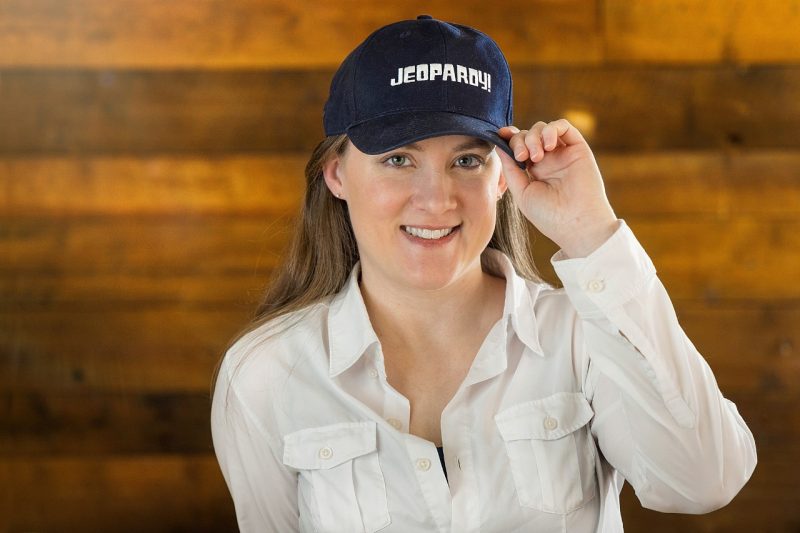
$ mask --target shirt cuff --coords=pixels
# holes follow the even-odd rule
[[[551,257],[551,263],[573,305],[582,317],[591,318],[605,315],[607,310],[620,306],[635,296],[639,290],[656,272],[655,266],[624,220],[619,218],[619,226],[608,240],[585,258],[567,258],[561,249]]]

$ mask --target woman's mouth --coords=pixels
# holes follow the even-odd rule
[[[423,239],[427,241],[439,241],[453,234],[460,226],[440,228],[420,228],[413,226],[400,226],[407,234],[419,239]]]

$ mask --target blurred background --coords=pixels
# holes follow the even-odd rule
[[[233,506],[212,451],[208,419],[211,371],[233,335],[246,323],[286,241],[303,193],[303,168],[312,148],[322,139],[322,108],[333,72],[349,51],[381,25],[422,14],[475,27],[494,37],[508,57],[514,78],[516,126],[526,128],[536,121],[566,117],[581,129],[594,149],[616,214],[627,221],[654,261],[678,311],[682,325],[713,368],[723,393],[735,402],[756,437],[760,462],[751,481],[728,507],[705,516],[665,515],[642,509],[629,486],[622,492],[626,532],[800,532],[800,231],[800,2],[759,0],[598,0],[338,2],[257,0],[0,0],[0,531],[236,531]],[[536,260],[549,282],[557,283],[548,261],[556,246],[538,236]]]

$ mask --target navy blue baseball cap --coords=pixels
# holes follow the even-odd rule
[[[428,15],[420,15],[414,20],[404,20],[387,25],[375,31],[347,56],[334,75],[323,114],[324,130],[327,136],[346,133],[353,144],[365,154],[380,154],[422,139],[444,135],[467,135],[487,140],[514,157],[509,144],[496,133],[497,129],[513,123],[512,78],[508,64],[498,45],[484,33],[467,26],[438,20]],[[522,169],[526,163],[517,162]]]

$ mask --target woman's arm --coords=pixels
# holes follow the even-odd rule
[[[568,259],[560,252],[553,257],[552,263],[580,317],[574,347],[585,356],[586,377],[583,388],[595,411],[591,427],[605,458],[632,484],[643,507],[666,512],[705,513],[726,505],[748,480],[756,464],[756,452],[753,437],[733,403],[723,397],[710,368],[680,327],[671,302],[649,258],[624,222],[620,221],[619,229],[601,246],[586,258]]]
[[[584,390],[596,413],[591,426],[606,459],[628,479],[644,506],[658,510],[694,513],[707,512],[726,504],[743,486],[755,468],[756,454],[752,435],[732,404],[721,395],[711,370],[681,329],[670,301],[649,258],[623,221],[616,218],[606,196],[602,178],[591,150],[578,130],[563,118],[549,123],[538,122],[526,131],[509,125],[497,131],[513,148],[516,159],[498,150],[507,184],[520,211],[543,233],[562,248],[552,261],[581,320],[577,321],[574,351],[585,356]],[[517,168],[515,160],[526,161],[526,171]]]
[[[231,381],[227,367],[224,363],[220,370],[212,404],[211,425],[214,449],[224,477],[234,502],[239,527],[241,532],[271,531],[290,532],[299,530],[296,476],[284,466],[278,451],[282,449],[279,443],[254,413],[237,390],[237,381]]]

